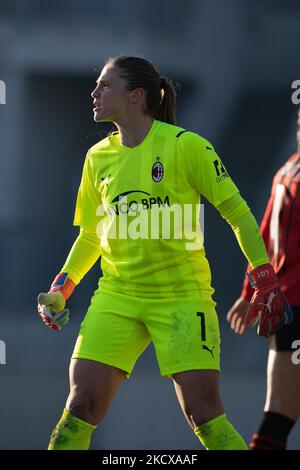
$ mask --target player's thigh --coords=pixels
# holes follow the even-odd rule
[[[272,411],[277,412],[296,420],[300,415],[300,396],[299,392],[300,388],[300,372],[299,365],[293,363],[292,358],[293,351],[277,351],[270,348],[269,353],[267,371],[267,394],[266,398],[265,411]]]
[[[86,316],[81,326],[75,347],[72,357],[74,359],[87,359],[111,366],[126,372],[128,378],[137,360],[140,355],[150,343],[150,339],[149,334],[145,326],[139,319],[139,310],[141,306],[131,298],[126,296],[101,294],[96,294],[93,297]]]
[[[88,408],[92,411],[101,408],[105,414],[109,406],[122,382],[126,377],[126,372],[117,368],[99,362],[83,359],[72,359],[70,365],[69,371],[70,389],[70,394],[67,403],[67,408],[72,409],[73,407]]]
[[[269,353],[267,371],[267,392],[265,410],[274,411],[284,414],[292,419],[297,419],[300,414],[300,397],[299,393],[300,385],[300,369],[298,364],[293,361],[293,353],[295,353],[293,346],[294,341],[300,340],[300,307],[292,306],[294,314],[294,319],[292,323],[278,330],[278,332],[269,338]]]
[[[161,374],[168,377],[179,372],[194,370],[220,370],[220,337],[218,320],[213,301],[209,298],[205,299],[185,299],[161,302],[155,305],[149,304],[146,324],[152,340],[154,344]]]
[[[126,372],[118,368],[95,361],[84,359],[72,359],[70,363],[69,374],[70,388],[78,388],[83,387],[97,390],[100,394],[102,389],[107,388],[115,389],[119,387],[120,383],[126,378]]]

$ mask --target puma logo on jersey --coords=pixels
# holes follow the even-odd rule
[[[206,345],[202,345],[202,349],[205,350],[206,350],[211,353],[211,354],[214,359],[214,356],[213,351],[214,347],[213,345],[212,349],[208,348]]]
[[[111,175],[110,173],[108,176],[104,178],[105,177],[101,177],[101,184],[106,184],[107,188],[108,187],[109,182]]]

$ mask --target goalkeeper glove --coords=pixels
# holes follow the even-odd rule
[[[67,277],[69,273],[59,273],[56,277],[48,293],[40,293],[38,297],[38,311],[45,324],[52,329],[59,330],[69,321],[69,309],[65,309],[66,300],[70,297],[75,287],[75,283]]]
[[[255,326],[258,323],[257,334],[260,336],[268,336],[274,334],[277,330],[283,326],[291,323],[293,319],[293,313],[291,308],[281,291],[277,277],[271,264],[265,264],[253,269],[247,273],[250,283],[255,290],[253,295],[247,312],[243,319],[243,324],[246,328]]]

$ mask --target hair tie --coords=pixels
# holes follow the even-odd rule
[[[166,81],[164,77],[159,77],[160,87],[160,88],[164,88],[166,83]]]

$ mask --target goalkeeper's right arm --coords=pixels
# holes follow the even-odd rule
[[[68,322],[69,314],[69,310],[65,309],[66,300],[71,296],[76,286],[95,263],[100,256],[100,241],[98,237],[95,233],[87,232],[81,228],[79,235],[74,243],[65,263],[62,268],[60,273],[55,278],[48,293],[40,293],[38,297],[38,311],[44,322],[48,326],[53,329],[58,330]]]

